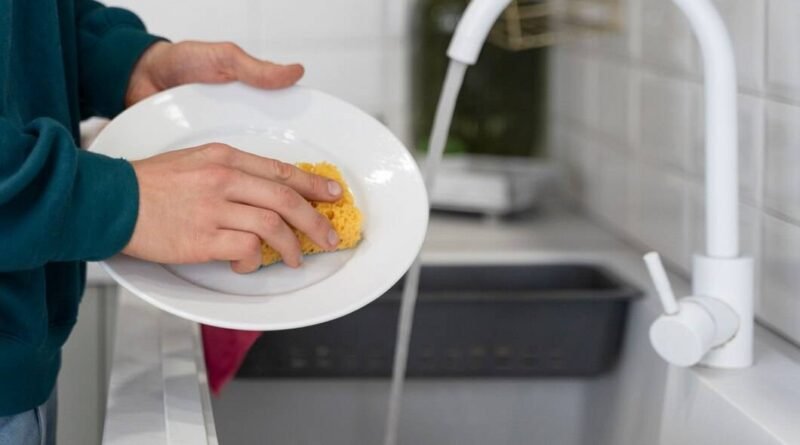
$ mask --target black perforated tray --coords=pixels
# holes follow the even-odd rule
[[[497,266],[427,266],[423,268],[409,356],[408,373],[409,377],[514,377],[537,376],[589,376],[599,374],[611,368],[617,359],[626,323],[628,304],[642,293],[603,268],[589,265],[501,265]],[[401,288],[399,283],[384,295],[364,308],[337,320],[306,328],[265,333],[254,346],[237,375],[246,378],[271,377],[386,377],[391,369]]]

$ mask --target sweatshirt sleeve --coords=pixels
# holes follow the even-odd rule
[[[53,261],[96,260],[108,257],[123,249],[133,232],[138,210],[138,186],[133,168],[128,162],[80,150],[76,147],[69,130],[56,121],[48,118],[37,118],[21,129],[0,116],[0,185],[0,272],[31,269]]]
[[[122,8],[107,7],[93,0],[76,0],[76,15],[78,35],[79,78],[82,106],[90,115],[112,117],[124,110],[124,101],[130,76],[135,65],[146,49],[162,38],[148,34],[141,20],[131,12]]]

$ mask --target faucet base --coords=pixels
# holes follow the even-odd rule
[[[721,345],[710,350],[700,363],[705,366],[717,368],[743,368],[751,366],[753,362],[753,311],[754,289],[754,264],[752,258],[747,257],[729,258],[715,258],[702,255],[695,255],[693,259],[693,295],[711,297],[726,303],[739,317],[738,330],[732,339]]]

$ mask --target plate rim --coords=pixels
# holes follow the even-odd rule
[[[263,324],[237,322],[224,318],[214,319],[177,307],[149,294],[147,290],[121,274],[115,265],[121,255],[127,260],[139,263],[147,267],[160,269],[164,273],[172,275],[189,289],[194,288],[221,295],[234,295],[230,293],[215,291],[198,285],[173,274],[161,264],[149,262],[128,256],[120,253],[110,258],[100,261],[101,265],[118,284],[141,299],[164,311],[179,317],[201,323],[224,328],[268,331],[298,328],[323,323],[349,314],[363,307],[377,299],[400,280],[418,257],[426,238],[429,221],[429,198],[419,166],[409,150],[390,129],[373,116],[351,103],[323,91],[303,85],[296,85],[289,88],[272,92],[294,89],[332,101],[353,111],[362,118],[367,118],[380,127],[385,134],[390,137],[397,146],[404,148],[401,154],[406,162],[410,160],[412,181],[420,187],[422,200],[419,207],[426,210],[422,213],[423,219],[417,239],[410,240],[412,249],[416,254],[399,263],[398,272],[391,275],[391,279],[380,285],[376,285],[361,298],[354,299],[349,304],[323,314],[310,317],[301,317],[284,322],[268,322]],[[229,88],[242,88],[256,92],[265,92],[260,89],[236,82],[222,84],[188,84],[162,91],[126,109],[107,125],[88,148],[89,151],[103,154],[97,148],[106,140],[117,125],[118,119],[139,109],[156,104],[168,96],[197,88],[210,90]],[[337,271],[331,277],[341,272]]]

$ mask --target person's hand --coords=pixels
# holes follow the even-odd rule
[[[195,263],[217,260],[230,261],[233,271],[244,273],[258,269],[261,264],[261,239],[279,252],[287,266],[296,267],[301,264],[302,256],[298,240],[292,231],[290,225],[307,234],[314,243],[327,250],[334,250],[340,241],[327,219],[313,208],[307,200],[334,201],[340,198],[342,190],[337,182],[305,172],[291,165],[243,152],[226,145],[216,143],[166,153],[132,163],[139,183],[139,213],[132,238],[122,253],[146,260],[164,263]]]
[[[269,89],[283,88],[293,85],[303,76],[304,68],[300,64],[282,65],[254,58],[233,43],[211,43],[186,41],[178,43],[157,42],[145,51],[135,66],[130,78],[125,99],[125,105],[130,106],[154,94],[169,88],[188,83],[223,83],[237,80],[255,87]]]

